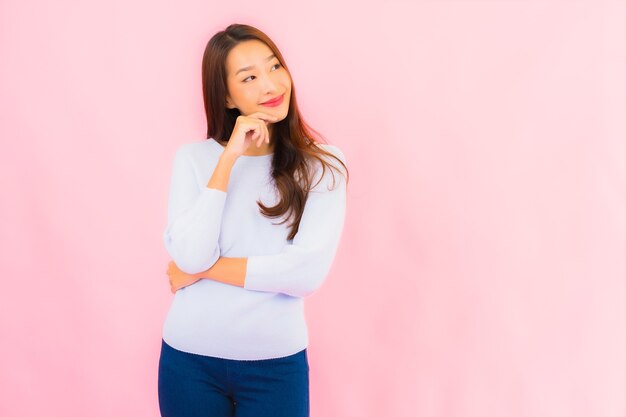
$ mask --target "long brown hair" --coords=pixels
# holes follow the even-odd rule
[[[274,144],[274,151],[271,174],[280,196],[277,206],[269,207],[257,200],[261,213],[267,217],[276,218],[288,212],[288,215],[279,225],[293,217],[288,241],[296,235],[311,185],[313,177],[311,157],[322,163],[321,181],[327,169],[339,169],[322,158],[326,156],[336,159],[345,168],[346,184],[349,180],[349,174],[346,165],[337,157],[316,144],[315,139],[321,142],[323,136],[304,121],[297,106],[296,89],[292,79],[291,94],[288,113],[285,119],[273,124],[271,140]],[[204,103],[207,121],[207,139],[211,138],[226,143],[231,136],[237,117],[242,113],[236,108],[230,109],[226,108],[227,82],[226,60],[229,53],[240,42],[248,40],[258,40],[266,44],[274,53],[291,78],[291,74],[278,48],[270,38],[257,28],[243,24],[231,24],[226,29],[215,34],[209,41],[205,49],[202,62],[202,82]]]

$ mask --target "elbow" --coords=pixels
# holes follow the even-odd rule
[[[198,259],[182,259],[178,262],[175,258],[174,261],[180,270],[188,274],[196,274],[200,272],[203,272],[212,267],[216,263],[220,256],[219,257],[219,252],[215,254],[208,258]]]
[[[220,256],[219,251],[220,250],[216,251],[208,257],[197,258],[181,257],[177,260],[176,258],[172,258],[180,270],[188,274],[194,274],[198,273],[203,272],[209,269],[216,263]]]
[[[318,291],[326,279],[330,264],[328,267],[323,267],[313,273],[310,274],[302,280],[298,288],[294,289],[289,295],[295,296],[303,298],[308,297]]]
[[[308,273],[300,278],[302,278],[296,292],[298,297],[307,297],[318,291],[325,281],[333,263],[335,255],[334,251],[329,252],[325,251],[317,256],[311,256],[309,260],[308,269],[307,267]]]
[[[220,256],[220,249],[216,244],[213,250],[205,251],[200,251],[196,248],[188,248],[174,244],[171,239],[170,240],[166,234],[165,239],[165,245],[168,253],[179,269],[188,274],[194,274],[205,271],[210,268],[216,263]]]

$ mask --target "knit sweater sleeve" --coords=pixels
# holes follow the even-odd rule
[[[180,270],[190,274],[197,273],[208,269],[218,260],[220,253],[218,242],[223,211],[226,199],[226,192],[204,186],[200,187],[192,161],[188,154],[190,150],[188,146],[182,145],[177,151],[174,157],[168,203],[168,220],[166,228],[163,234],[163,240],[167,251]]]
[[[325,279],[336,253],[343,228],[346,206],[346,182],[343,174],[327,169],[322,179],[309,193],[297,232],[292,241],[278,254],[252,256],[248,256],[244,288],[250,290],[283,293],[291,296],[304,297],[310,295],[319,288]],[[339,147],[327,145],[327,148],[345,163],[345,156]],[[342,166],[330,157],[329,161],[343,171]],[[312,184],[315,185],[320,178],[317,174]]]

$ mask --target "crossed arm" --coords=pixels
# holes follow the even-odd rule
[[[171,292],[174,293],[179,289],[192,284],[202,279],[210,279],[227,284],[244,287],[247,264],[247,258],[237,258],[219,257],[215,264],[208,269],[199,273],[191,274],[186,273],[178,268],[174,261],[169,261],[167,273],[169,277],[171,288]]]
[[[233,162],[228,154],[222,154],[210,180],[206,187],[198,191],[193,167],[189,158],[188,149],[182,148],[175,157],[168,213],[168,225],[164,234],[164,243],[173,261],[169,263],[168,270],[172,291],[194,283],[201,279],[210,279],[250,290],[283,293],[291,296],[304,297],[315,291],[322,283],[330,267],[338,245],[344,220],[346,197],[346,184],[341,175],[336,174],[338,182],[332,192],[328,187],[332,179],[327,175],[309,194],[301,219],[298,231],[291,244],[286,245],[280,253],[234,258],[221,256],[218,242],[229,177]],[[341,151],[336,147],[336,152],[343,158]]]

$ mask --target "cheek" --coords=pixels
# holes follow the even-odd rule
[[[243,102],[249,101],[254,95],[252,89],[243,87],[238,87],[240,88],[232,88],[231,91],[231,95],[235,101],[237,101],[245,105]]]
[[[249,89],[244,92],[243,96],[245,100],[245,101],[255,103],[258,96],[258,92],[253,91],[252,89]]]

